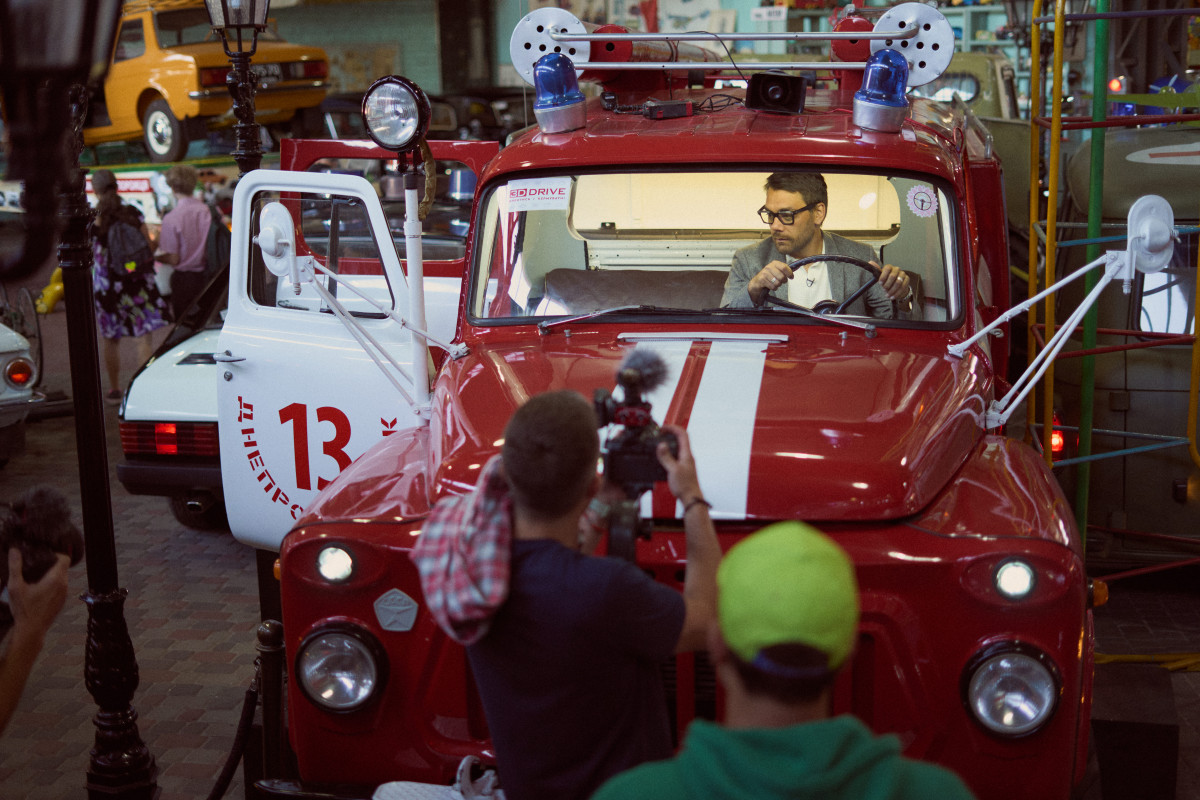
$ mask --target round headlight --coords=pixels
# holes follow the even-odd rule
[[[4,367],[4,379],[9,386],[16,389],[22,389],[33,385],[36,374],[36,369],[32,361],[22,356],[18,356],[8,361]]]
[[[309,635],[301,645],[296,661],[296,676],[303,693],[311,702],[331,712],[352,712],[366,705],[381,689],[384,679],[382,649],[370,634],[360,629],[346,627],[342,629],[324,629]]]
[[[372,139],[381,146],[396,151],[405,152],[415,148],[428,129],[431,115],[431,105],[425,93],[414,83],[400,76],[387,76],[376,81],[368,90],[364,98],[362,111],[367,130]]]
[[[336,546],[329,546],[321,550],[317,556],[317,570],[322,577],[333,583],[340,583],[349,579],[353,573],[354,563],[352,556],[347,550]]]
[[[977,664],[968,667],[969,678],[966,689],[966,702],[976,719],[988,730],[1004,736],[1022,736],[1033,732],[1043,726],[1050,718],[1056,705],[1058,694],[1058,682],[1044,655],[1030,651],[1012,649],[983,656]]]
[[[1033,590],[1035,583],[1035,573],[1033,567],[1026,562],[1018,559],[1013,559],[1004,562],[997,567],[994,577],[995,585],[998,592],[1008,599],[1019,600],[1028,596]]]

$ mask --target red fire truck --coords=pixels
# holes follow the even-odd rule
[[[956,770],[980,798],[1064,798],[1081,778],[1086,760],[1093,659],[1092,595],[1071,510],[1037,452],[994,426],[986,409],[1004,394],[1008,338],[989,334],[953,353],[1009,306],[1002,173],[986,132],[965,107],[904,96],[906,84],[936,72],[954,37],[936,9],[916,3],[898,6],[873,23],[852,17],[839,26],[831,78],[754,72],[745,89],[715,87],[721,65],[683,41],[660,45],[675,63],[657,64],[655,48],[611,28],[593,29],[552,8],[527,16],[514,35],[514,63],[527,52],[539,121],[500,150],[494,142],[436,142],[420,147],[424,95],[404,78],[381,79],[363,104],[377,142],[291,142],[279,171],[250,173],[237,187],[229,303],[218,354],[221,455],[227,509],[235,536],[278,560],[287,713],[264,709],[269,756],[252,791],[268,797],[365,796],[393,781],[449,787],[464,763],[485,771],[495,765],[486,722],[463,649],[442,634],[426,609],[410,552],[434,503],[473,486],[515,407],[542,391],[613,389],[619,362],[635,347],[652,349],[667,366],[667,379],[647,396],[655,419],[687,428],[723,548],[772,521],[803,518],[834,537],[855,560],[863,609],[857,652],[836,686],[834,707],[900,738],[906,753]],[[820,172],[830,189],[824,228],[870,246],[878,261],[905,268],[915,289],[909,303],[876,317],[854,314],[849,301],[810,309],[786,302],[742,309],[721,302],[733,254],[767,234],[758,212],[769,173]],[[460,161],[478,177],[465,259],[422,260],[417,194],[444,160]],[[626,544],[637,564],[667,585],[680,585],[685,536],[679,507],[661,483],[640,498],[640,530]],[[663,669],[678,734],[697,716],[720,718],[723,703],[704,655],[683,655]],[[412,210],[400,231],[389,225],[374,184],[353,172],[353,163],[392,167]],[[576,89],[579,75],[600,81],[602,94],[586,99]]]

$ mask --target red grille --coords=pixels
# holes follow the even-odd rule
[[[120,433],[123,452],[127,455],[218,456],[219,451],[217,423],[151,422],[121,422]]]

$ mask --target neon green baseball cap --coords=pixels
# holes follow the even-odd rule
[[[828,655],[830,670],[840,667],[854,647],[859,615],[858,591],[853,564],[843,549],[825,534],[800,521],[785,521],[767,526],[730,548],[718,568],[718,615],[722,635],[732,651],[745,662],[753,662],[764,647],[799,642]]]

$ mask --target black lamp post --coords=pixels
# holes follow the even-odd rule
[[[251,58],[256,50],[258,33],[265,29],[270,0],[205,0],[212,28],[221,35],[225,52],[229,56],[233,68],[227,76],[227,85],[233,100],[233,112],[237,120],[234,127],[236,144],[233,156],[242,174],[258,168],[262,157],[258,126],[255,120],[254,94],[257,77],[250,69]]]
[[[9,144],[8,178],[24,182],[24,229],[19,242],[0,242],[0,278],[13,279],[29,275],[49,257],[55,240],[57,189],[65,167],[63,147],[69,125],[67,94],[70,86],[100,79],[107,69],[121,4],[120,0],[0,0],[0,78]]]
[[[88,799],[116,798],[123,800],[153,800],[159,796],[156,762],[140,736],[132,700],[139,683],[139,670],[123,612],[127,591],[119,586],[100,380],[92,283],[92,223],[95,216],[86,199],[84,173],[77,162],[83,146],[82,131],[88,103],[88,91],[79,84],[71,87],[69,157],[73,160],[62,181],[60,217],[65,221],[58,251],[64,286],[87,569],[89,589],[82,597],[88,609],[84,683],[99,709],[93,719],[96,731],[87,774]]]

